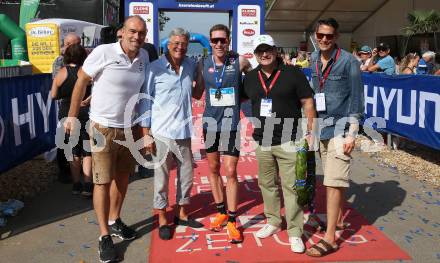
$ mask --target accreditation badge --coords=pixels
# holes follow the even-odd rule
[[[272,99],[263,99],[261,100],[260,111],[260,116],[263,117],[271,117],[272,115]]]
[[[326,111],[326,107],[325,94],[323,93],[316,93],[314,97],[315,99],[316,109],[318,112],[322,112]]]

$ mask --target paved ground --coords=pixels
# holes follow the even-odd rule
[[[414,262],[440,262],[440,191],[410,177],[398,174],[395,169],[380,166],[364,153],[356,152],[352,184],[347,196],[352,206],[411,256]],[[24,201],[26,206],[17,217],[11,218],[6,228],[0,228],[0,263],[28,262],[97,262],[97,243],[98,229],[91,205],[91,201],[72,196],[68,185],[55,184],[51,190],[31,200]],[[141,237],[131,242],[120,242],[115,239],[117,248],[124,257],[124,262],[146,262],[150,243],[150,234],[154,221],[151,215],[152,191],[152,178],[143,178],[135,177],[130,184],[123,212],[124,221],[138,230]],[[320,167],[317,174],[322,174]]]

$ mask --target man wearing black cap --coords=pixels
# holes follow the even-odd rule
[[[389,54],[390,52],[390,48],[388,44],[384,43],[380,43],[373,51],[373,55],[370,63],[368,67],[368,71],[371,72],[383,72],[388,75],[396,74],[395,73],[395,63],[393,59]]]
[[[259,238],[267,238],[280,231],[282,221],[281,216],[280,193],[277,177],[281,178],[281,183],[284,200],[285,213],[290,246],[293,253],[303,253],[305,248],[301,238],[303,231],[303,210],[297,203],[297,196],[293,187],[295,183],[295,168],[296,156],[294,146],[297,131],[298,121],[301,117],[301,106],[307,119],[307,139],[311,140],[311,133],[313,120],[316,116],[313,100],[313,92],[305,76],[298,68],[288,65],[284,65],[282,59],[277,59],[277,51],[274,41],[270,35],[260,35],[254,41],[255,49],[254,53],[258,62],[259,66],[246,75],[243,82],[243,88],[239,95],[249,100],[250,98],[255,127],[253,137],[257,144],[256,153],[259,168],[258,177],[258,183],[264,200],[264,213],[268,222],[255,234]]]

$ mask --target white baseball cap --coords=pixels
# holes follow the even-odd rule
[[[254,50],[259,46],[263,44],[265,44],[271,46],[275,46],[275,42],[273,38],[270,35],[266,34],[262,34],[264,35],[259,35],[254,41]]]

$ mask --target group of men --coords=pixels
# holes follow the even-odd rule
[[[270,35],[260,35],[254,41],[255,47],[254,54],[259,65],[254,70],[247,59],[229,50],[231,32],[225,25],[214,25],[210,31],[210,44],[214,54],[196,63],[186,56],[190,37],[188,31],[178,27],[170,32],[167,53],[150,63],[146,52],[141,48],[145,40],[147,29],[144,21],[139,15],[126,18],[119,42],[99,46],[89,55],[79,73],[72,98],[69,116],[63,125],[67,133],[73,132],[78,111],[87,83],[92,80],[94,84],[90,109],[94,191],[93,201],[100,229],[99,254],[100,262],[111,262],[118,259],[111,236],[116,236],[124,240],[134,239],[137,232],[123,223],[120,217],[122,205],[127,189],[129,175],[134,172],[136,162],[131,150],[116,141],[125,141],[132,136],[142,141],[142,153],[151,155],[154,163],[154,208],[158,217],[159,235],[164,241],[172,238],[172,225],[167,221],[166,210],[168,206],[169,176],[172,165],[177,164],[176,207],[173,224],[199,228],[205,226],[188,214],[193,178],[191,139],[193,128],[191,98],[200,99],[205,92],[205,110],[203,116],[203,134],[209,167],[209,178],[217,214],[208,227],[213,231],[221,231],[225,226],[231,243],[239,243],[244,240],[236,221],[239,202],[237,172],[237,165],[240,152],[240,102],[250,100],[255,127],[253,137],[257,145],[256,154],[259,169],[258,180],[264,203],[264,212],[268,222],[257,233],[257,237],[266,238],[281,230],[281,214],[280,191],[277,177],[280,178],[291,251],[302,254],[305,250],[303,239],[303,210],[297,203],[297,196],[294,188],[296,155],[293,148],[302,111],[307,119],[306,138],[311,146],[319,133],[316,117],[325,118],[325,127],[321,128],[320,151],[324,164],[324,184],[327,188],[327,230],[323,239],[306,251],[308,255],[318,257],[337,251],[335,231],[344,227],[342,213],[344,192],[348,185],[351,155],[358,126],[358,120],[363,111],[363,92],[358,61],[353,56],[337,46],[338,24],[334,19],[319,20],[315,34],[320,50],[312,54],[312,89],[301,70],[293,66],[284,65],[278,56],[276,44]],[[135,111],[127,114],[126,105],[137,96],[141,97]],[[220,173],[220,163],[223,164],[227,179],[225,192]],[[220,152],[225,156],[220,162]]]

